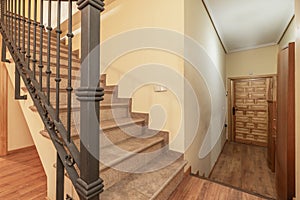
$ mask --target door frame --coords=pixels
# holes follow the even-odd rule
[[[4,156],[7,155],[8,151],[8,129],[7,124],[8,120],[7,117],[8,107],[7,109],[8,103],[7,97],[8,95],[8,73],[6,67],[4,63],[0,63],[0,107],[1,105],[0,112],[0,156]]]
[[[233,142],[234,142],[234,122],[232,112],[232,108],[234,104],[233,82],[236,80],[244,79],[248,79],[265,78],[272,78],[275,76],[277,76],[277,74],[268,74],[264,75],[260,75],[242,76],[232,77],[228,77],[227,81],[228,95],[228,102],[227,100],[228,108],[228,141]]]

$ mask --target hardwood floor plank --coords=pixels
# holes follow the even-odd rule
[[[35,148],[29,148],[22,151],[18,151],[10,154],[0,159],[0,199],[11,200],[24,199],[28,200],[33,199],[45,199],[47,192],[47,182],[45,174],[41,163]]]
[[[208,180],[203,179],[192,176],[187,176],[181,183],[173,193],[170,197],[169,200],[204,200],[261,200],[264,199],[259,197],[228,187],[212,182]]]
[[[215,166],[213,171],[210,176],[212,180],[236,187],[248,191],[263,195],[267,197],[274,198],[276,197],[275,180],[275,174],[268,168],[267,161],[267,148],[263,147],[255,146],[251,145],[227,142],[222,153],[221,154],[219,159]]]

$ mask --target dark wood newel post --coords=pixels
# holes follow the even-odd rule
[[[80,177],[77,181],[76,188],[81,200],[99,200],[99,195],[103,190],[103,182],[99,176],[99,103],[103,98],[103,89],[99,87],[100,71],[100,12],[104,10],[104,5],[103,0],[79,0],[77,4],[78,8],[81,12],[81,65],[80,88],[78,88],[76,92],[77,98],[80,102]]]

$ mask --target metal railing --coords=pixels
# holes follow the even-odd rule
[[[68,20],[67,77],[62,78],[61,73],[61,11],[61,0],[56,0],[57,6],[56,16],[57,18],[57,24],[54,32],[51,23],[52,4],[54,0],[49,0],[44,2],[44,0],[2,0],[0,5],[1,11],[0,30],[3,38],[2,55],[2,61],[7,61],[6,56],[6,49],[8,49],[15,63],[15,90],[15,95],[16,99],[26,99],[26,96],[20,96],[20,78],[22,78],[55,147],[57,152],[56,195],[56,200],[64,199],[64,175],[66,170],[72,183],[75,187],[80,199],[99,199],[99,195],[103,190],[102,180],[99,176],[99,166],[98,155],[92,155],[92,152],[99,152],[99,103],[103,98],[104,93],[99,81],[100,71],[99,67],[100,63],[100,50],[99,46],[100,42],[100,12],[104,10],[104,5],[103,0],[78,0],[77,4],[81,14],[81,47],[80,86],[75,92],[80,104],[80,152],[76,146],[72,138],[71,127],[71,120],[73,84],[72,41],[73,36],[72,29],[72,0],[68,0]],[[67,94],[67,123],[63,124],[60,118],[60,97],[62,89],[65,89]],[[52,43],[56,43],[56,56],[55,67],[50,59],[53,54]],[[48,4],[48,16],[46,30],[44,24],[44,6]],[[61,84],[62,79],[67,79],[67,86],[63,88]],[[54,89],[55,91],[55,102],[51,101],[51,96]],[[55,89],[50,81],[54,78],[55,84]],[[53,73],[51,69],[55,69],[55,78]]]

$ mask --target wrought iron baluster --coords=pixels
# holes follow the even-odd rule
[[[20,53],[21,49],[21,36],[20,38],[21,30],[21,0],[18,0],[18,50]]]
[[[34,20],[33,25],[34,23],[33,43],[33,60],[32,58],[33,65],[33,69],[34,79],[36,79],[36,61],[37,63],[36,56],[36,35],[38,22],[37,24],[37,0],[34,0]]]
[[[104,10],[104,5],[103,0],[94,1],[86,0],[79,0],[77,4],[78,8],[81,12],[81,75],[80,88],[78,88],[76,92],[77,98],[80,102],[80,164],[81,162],[80,171],[80,177],[77,182],[76,186],[80,199],[99,200],[99,195],[103,190],[103,182],[99,175],[99,110],[100,106],[99,103],[103,98],[104,93],[103,88],[99,88],[100,70],[99,68],[100,64],[100,16],[100,12]]]
[[[8,5],[7,12],[8,10],[7,14],[7,18],[8,18],[7,22],[7,26],[8,32],[7,30],[8,34],[8,38],[10,38],[11,33],[10,22],[10,7],[11,9],[10,4],[11,0],[8,0],[8,2],[7,7]]]
[[[57,25],[56,32],[57,36],[56,40],[57,44],[56,49],[57,50],[56,55],[56,79],[55,77],[56,85],[56,121],[60,122],[59,121],[60,105],[59,107],[60,101],[60,84],[61,80],[60,75],[60,36],[62,32],[60,29],[61,11],[61,0],[57,0]],[[57,179],[56,192],[56,199],[63,199],[64,197],[64,167],[62,163],[62,161],[59,157],[59,155],[57,155],[57,174],[56,181]]]
[[[30,33],[31,29],[30,30],[31,26],[31,0],[28,0],[28,18],[27,22],[28,26],[27,31],[27,52],[26,56],[27,60],[27,68],[30,69],[30,59],[31,61],[30,46],[31,44],[30,43],[31,39],[30,41],[31,31]],[[25,33],[25,28],[24,31]]]
[[[9,33],[8,25],[9,23],[9,0],[5,0],[5,9],[6,7],[5,12],[5,17],[6,15],[5,19],[6,18],[5,24],[6,22],[6,26],[5,30],[6,28],[6,33]]]
[[[52,29],[51,24],[51,0],[49,0],[48,3],[48,24],[47,29],[48,33],[47,42],[47,68],[46,72],[47,76],[47,93],[48,105],[50,105],[50,78],[51,72],[50,65],[51,57],[50,59],[51,49],[51,33]]]
[[[68,39],[68,86],[66,90],[67,90],[67,109],[68,107],[67,114],[67,136],[68,142],[70,142],[71,136],[71,111],[72,99],[71,97],[73,89],[72,86],[72,39],[74,36],[72,32],[72,0],[69,0],[68,11],[68,31],[67,35]]]
[[[61,82],[60,73],[60,36],[62,32],[60,29],[61,10],[61,0],[58,0],[57,3],[57,20],[56,37],[56,58],[56,79],[55,77],[56,85],[56,120],[59,121],[59,114],[60,106],[59,108],[60,98],[60,91],[59,93],[60,87],[60,80]]]
[[[25,0],[23,0],[22,7],[23,21],[22,36],[23,40],[22,41],[22,49],[21,53],[23,54],[23,59],[25,59],[26,52],[25,39],[25,26],[26,22],[25,11]]]
[[[17,18],[18,20],[17,11],[17,0],[15,0],[14,3],[14,39],[15,45],[17,48]]]
[[[14,33],[14,25],[13,27],[14,23],[14,19],[13,8],[14,7],[13,4],[14,0],[11,0],[11,26],[10,24],[11,28],[10,27],[11,31],[11,41],[13,45],[13,43],[14,37],[13,39]]]
[[[40,30],[40,38],[39,55],[39,66],[38,64],[39,70],[39,81],[40,89],[42,92],[43,88],[43,81],[42,77],[43,69],[43,34],[44,30],[43,19],[43,1],[45,0],[40,0],[40,26],[39,24]]]
[[[4,24],[4,12],[5,4],[5,0],[0,2],[2,3],[0,4],[1,8],[1,27],[3,30],[4,26],[3,28]]]

